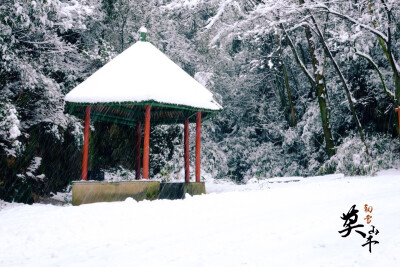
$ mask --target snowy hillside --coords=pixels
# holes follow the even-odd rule
[[[0,266],[243,266],[400,266],[400,170],[389,170],[372,177],[346,177],[340,175],[306,178],[277,178],[262,182],[252,181],[242,186],[226,183],[209,182],[207,186],[208,194],[174,201],[164,200],[136,202],[130,198],[123,202],[93,204],[79,206],[19,205],[1,203],[0,220]],[[380,232],[372,238],[380,244],[372,244],[370,253],[367,246],[361,247],[367,240],[353,230],[350,235],[344,238],[337,232],[344,229],[342,215],[347,213],[354,204],[359,211],[357,224],[364,224],[362,230],[367,233],[373,224]],[[373,207],[371,223],[366,223],[365,203]]]

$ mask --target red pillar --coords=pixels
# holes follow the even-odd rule
[[[400,108],[399,105],[396,109],[395,107],[395,112],[399,113],[398,114],[398,118],[399,128],[399,136],[400,134]]]
[[[139,120],[136,125],[136,149],[135,153],[136,171],[136,180],[138,180],[140,179],[141,163],[141,141],[141,123]]]
[[[200,165],[201,159],[200,155],[201,147],[201,111],[198,111],[196,115],[196,147],[195,158],[196,162],[195,163],[196,167],[195,174],[196,178],[196,182],[200,182]]]
[[[151,106],[149,105],[146,106],[145,115],[144,135],[143,160],[143,179],[149,179],[149,147],[150,127],[150,112]]]
[[[184,152],[185,170],[185,182],[188,183],[190,182],[190,178],[189,159],[189,121],[187,118],[184,122]]]
[[[81,179],[83,180],[87,180],[88,164],[89,141],[90,123],[90,111],[91,107],[89,106],[86,107],[85,119],[84,136],[83,155],[82,168],[82,172]]]

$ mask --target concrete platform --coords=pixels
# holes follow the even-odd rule
[[[85,204],[100,202],[124,201],[126,198],[131,197],[136,200],[140,201],[145,199],[149,200],[164,199],[184,199],[186,193],[192,195],[198,195],[206,193],[204,182],[194,183],[161,183],[157,181],[145,181],[141,180],[139,181],[104,182],[102,181],[74,181],[72,184],[72,204],[75,206]]]
[[[158,197],[160,199],[184,199],[186,193],[190,194],[191,196],[196,195],[206,194],[205,186],[205,182],[200,182],[196,183],[161,183],[160,186],[160,191]]]
[[[146,199],[149,200],[154,200],[158,198],[160,187],[160,182],[154,181],[132,181],[110,182],[88,181],[76,181],[72,183],[72,203],[74,206],[84,204],[99,202],[104,202],[123,201],[127,198],[130,197],[138,201]]]

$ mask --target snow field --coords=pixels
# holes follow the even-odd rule
[[[338,175],[310,178],[277,178],[257,183],[253,181],[243,186],[224,183],[220,184],[212,183],[207,184],[208,195],[188,197],[184,200],[162,200],[137,202],[130,198],[123,202],[89,204],[76,207],[70,206],[61,207],[41,204],[8,206],[0,211],[0,266],[243,266],[400,266],[400,171],[390,170],[373,177],[345,177]],[[364,224],[366,233],[370,227],[363,219],[366,214],[363,209],[364,203],[373,206],[372,223],[380,232],[374,239],[381,243],[372,247],[372,254],[362,245],[365,239],[353,231],[347,238],[342,238],[338,232],[343,229],[343,220],[339,217],[348,211],[354,203],[359,211],[358,223]],[[283,182],[290,180],[301,180],[298,182]]]

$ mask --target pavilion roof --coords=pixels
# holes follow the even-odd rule
[[[156,114],[152,114],[152,121],[160,123],[170,123],[193,116],[193,112],[202,110],[205,119],[223,108],[215,101],[211,92],[198,82],[149,42],[139,41],[127,49],[93,74],[66,95],[65,100],[69,106],[69,112],[81,115],[84,107],[91,104],[95,120],[97,113],[100,119],[130,124],[134,123],[142,117],[138,112],[142,115],[143,106],[150,104],[155,107]],[[157,122],[157,110],[159,115]]]

